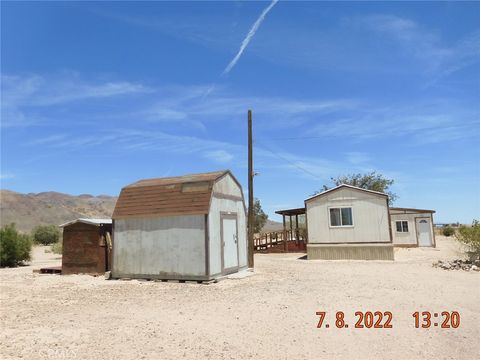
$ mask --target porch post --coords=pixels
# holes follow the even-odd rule
[[[293,240],[293,226],[292,215],[290,215],[290,240]]]
[[[290,227],[290,240],[293,240],[293,228],[292,215],[289,215]],[[288,252],[288,243],[287,245],[286,252]]]
[[[296,221],[296,241],[298,245],[299,239],[299,231],[298,218],[298,214],[295,215]]]

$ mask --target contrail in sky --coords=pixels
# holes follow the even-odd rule
[[[258,29],[268,13],[275,5],[279,0],[273,0],[268,7],[266,7],[251,28],[248,33],[244,40],[243,40],[239,50],[236,55],[231,61],[225,69],[221,75],[225,75],[229,73],[236,64],[240,58],[246,48]]]

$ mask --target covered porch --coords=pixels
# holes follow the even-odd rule
[[[276,211],[277,214],[282,215],[283,221],[283,231],[288,242],[289,241],[293,241],[307,243],[306,213],[306,209],[304,208],[285,209]]]
[[[274,252],[305,252],[306,250],[307,239],[306,216],[306,212],[305,208],[297,208],[293,209],[287,209],[275,211],[277,214],[282,215],[282,219],[283,227],[282,231],[277,231],[261,234],[255,241],[254,247],[255,251]]]

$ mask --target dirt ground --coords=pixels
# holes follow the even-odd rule
[[[255,256],[255,275],[240,279],[229,279],[209,285],[135,281],[108,281],[103,278],[84,275],[59,276],[34,274],[32,270],[47,265],[59,265],[60,259],[55,255],[46,253],[44,248],[36,248],[32,266],[0,270],[1,309],[0,358],[5,359],[203,359],[476,359],[480,353],[480,272],[444,271],[430,266],[434,260],[459,258],[459,250],[453,240],[437,236],[437,249],[396,249],[396,262],[369,261],[309,261],[297,259],[303,254],[259,254]],[[460,328],[444,329],[433,326],[429,329],[415,329],[412,314],[416,311],[459,311],[461,318]],[[354,312],[367,310],[393,312],[392,329],[354,329]],[[344,311],[349,328],[337,329],[335,325],[335,311]],[[326,311],[329,328],[317,329],[316,311]]]

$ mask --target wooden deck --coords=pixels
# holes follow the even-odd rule
[[[39,273],[44,274],[61,274],[62,272],[62,267],[60,266],[55,266],[53,267],[48,267],[40,268]]]
[[[306,252],[306,239],[301,236],[298,231],[288,231],[280,231],[276,232],[272,232],[258,235],[254,238],[254,248],[255,252],[269,253],[290,252]],[[284,238],[287,239],[287,243],[285,246],[285,242]]]

